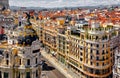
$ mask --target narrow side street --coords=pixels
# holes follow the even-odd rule
[[[69,71],[63,66],[60,65],[62,64],[59,64],[57,60],[49,54],[46,53],[45,50],[42,50],[41,53],[44,58],[48,61],[58,70],[67,78],[79,78],[81,77]],[[59,75],[57,75],[58,77],[57,78],[61,78],[61,77],[63,78],[65,78],[61,76],[59,77]],[[51,62],[51,60],[52,60],[52,61]],[[45,71],[45,73],[46,73],[46,72]],[[48,76],[48,78],[49,78],[49,77]],[[51,77],[50,76],[50,78],[51,78]]]
[[[62,73],[55,68],[54,67],[51,63],[49,63],[43,56],[42,60],[44,60],[46,65],[46,69],[45,67],[42,71],[41,78],[66,78]]]

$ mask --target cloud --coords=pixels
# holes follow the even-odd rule
[[[52,8],[53,7],[62,7],[77,6],[89,6],[102,5],[106,5],[119,4],[120,2],[120,0],[9,0],[10,5],[13,6],[19,6],[28,7],[32,6],[37,7],[48,7]]]

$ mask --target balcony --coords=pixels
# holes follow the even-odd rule
[[[29,68],[33,66],[30,65],[25,65],[25,68]]]
[[[84,40],[88,43],[99,44],[99,42],[97,41],[85,39],[87,40]]]
[[[105,31],[104,30],[98,31],[93,31],[89,30],[88,33],[91,34],[99,34],[100,35],[105,33]]]

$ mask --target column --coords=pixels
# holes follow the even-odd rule
[[[26,72],[24,72],[22,78],[26,78],[25,75],[26,77]]]
[[[38,68],[38,78],[42,77],[41,76],[41,70],[39,66]]]
[[[13,70],[14,69],[10,69],[9,75],[11,76],[8,78],[14,78],[13,75],[14,77]]]
[[[23,73],[20,72],[20,78],[22,78]]]
[[[32,73],[32,77],[30,78],[35,78],[35,72],[30,72]]]
[[[2,76],[2,78],[4,78],[4,72],[1,72]]]
[[[20,78],[23,78],[23,74],[25,73],[21,72],[20,73]]]
[[[14,77],[17,78],[16,74],[16,70],[14,73]]]

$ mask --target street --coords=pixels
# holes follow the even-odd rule
[[[62,74],[56,69],[56,67],[55,69],[53,65],[49,63],[46,59],[42,58],[42,60],[45,60],[46,67],[42,70],[42,75],[41,73],[42,78],[67,78]]]

